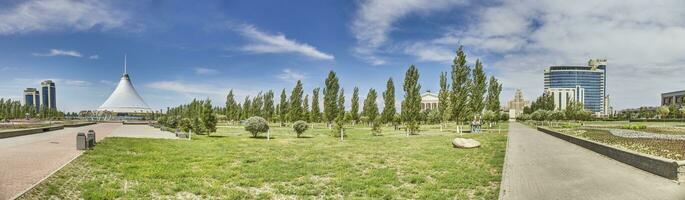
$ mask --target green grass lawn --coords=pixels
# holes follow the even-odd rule
[[[505,128],[499,133],[493,129],[484,134],[463,134],[459,137],[473,138],[483,143],[480,148],[466,150],[453,148],[450,141],[459,135],[451,131],[440,132],[438,126],[424,126],[420,135],[405,136],[404,132],[385,128],[382,136],[371,136],[369,127],[358,126],[347,131],[348,136],[342,142],[321,125],[317,129],[307,131],[302,138],[297,138],[290,128],[272,127],[271,140],[263,138],[250,138],[248,133],[238,126],[224,126],[211,136],[193,136],[193,140],[172,140],[108,138],[29,192],[19,199],[118,199],[190,199],[194,198],[209,199],[253,199],[315,198],[334,199],[361,198],[378,199],[497,199],[498,195],[507,137]]]

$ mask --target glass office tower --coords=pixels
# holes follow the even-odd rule
[[[56,109],[56,97],[55,84],[54,82],[50,80],[46,80],[41,83],[41,90],[42,96],[41,103],[43,108]]]
[[[606,92],[606,69],[607,59],[592,59],[588,62],[588,66],[551,66],[546,69],[544,73],[544,81],[545,90],[547,91],[553,88],[575,88],[579,87],[584,89],[584,105],[586,109],[600,115],[608,115],[605,104],[608,103]]]
[[[38,111],[40,110],[40,92],[35,88],[26,88],[24,91],[24,99],[25,105],[30,106],[34,106],[37,112]]]

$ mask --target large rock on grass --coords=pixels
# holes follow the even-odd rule
[[[480,147],[481,143],[473,139],[457,138],[455,138],[452,142],[454,148],[464,148],[468,149],[469,148],[473,148]]]

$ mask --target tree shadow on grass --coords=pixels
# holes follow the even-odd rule
[[[263,136],[259,135],[260,136],[255,136],[257,137],[250,136],[250,138],[257,139],[267,139],[267,136]],[[271,135],[270,139],[276,139],[276,137],[272,136]]]
[[[315,138],[312,136],[306,136],[302,135],[302,136],[296,138],[306,139]]]
[[[229,137],[227,135],[209,135],[208,137],[218,138]]]

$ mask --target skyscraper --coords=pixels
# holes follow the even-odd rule
[[[551,66],[546,69],[544,73],[544,85],[545,91],[549,91],[553,89],[570,88],[576,89],[577,93],[580,89],[584,90],[583,98],[585,109],[593,112],[597,115],[604,115],[608,114],[608,104],[606,92],[606,73],[607,59],[592,59],[588,61],[588,66]]]
[[[56,98],[55,83],[50,80],[46,80],[41,83],[41,102],[42,108],[54,109],[58,109],[56,107]]]
[[[38,111],[40,110],[40,92],[35,88],[26,88],[24,91],[24,99],[25,105],[30,106],[34,106],[37,112]]]

